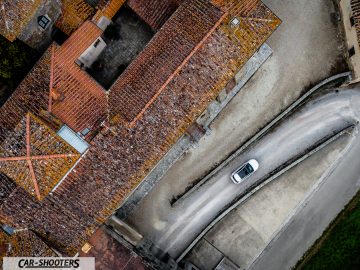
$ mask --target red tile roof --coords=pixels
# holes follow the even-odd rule
[[[40,5],[42,4],[43,0],[0,0],[0,34],[7,38],[9,41],[14,41],[19,34],[20,34],[32,17]]]
[[[33,196],[40,200],[47,196],[54,187],[70,169],[80,157],[80,154],[58,136],[39,119],[30,113],[28,113],[8,136],[0,146],[0,173],[4,173]]]
[[[160,43],[150,44],[145,50],[120,78],[133,88],[131,92],[127,92],[127,86],[119,79],[111,90],[109,97],[111,116],[121,113],[121,117],[130,121],[141,112],[141,116],[133,124],[131,128],[115,121],[108,131],[98,134],[93,140],[89,150],[55,192],[39,202],[21,188],[14,190],[0,206],[0,216],[2,221],[14,226],[26,226],[35,230],[60,250],[74,255],[94,231],[121,203],[163,156],[222,89],[226,84],[274,30],[280,22],[261,2],[255,1],[231,1],[230,6],[219,6],[226,15],[222,16],[220,12],[201,0],[197,0],[195,4],[188,3],[177,11],[155,38]],[[196,11],[196,5],[201,3],[207,8],[210,18],[202,22],[191,22],[191,18],[199,20],[203,15],[184,17],[186,6],[192,12]],[[200,31],[188,36],[192,24],[198,24],[207,29],[207,33]],[[238,16],[241,24],[232,28],[229,23],[233,16]],[[186,38],[179,38],[168,30],[179,31],[179,35]],[[170,37],[175,38],[178,43],[171,42]],[[43,107],[43,98],[37,106]],[[146,68],[141,67],[140,63],[146,63]],[[180,30],[182,18],[184,29]],[[74,44],[82,41],[73,39]],[[122,83],[124,88],[116,88]],[[164,45],[164,51],[158,48]],[[137,83],[137,80],[147,84]],[[68,49],[69,55],[73,51]],[[175,64],[168,63],[175,60]],[[165,45],[170,40],[170,45]]]
[[[145,0],[127,0],[127,4],[131,9],[137,13],[139,17],[145,21],[152,29],[156,31],[162,27],[162,26],[169,18],[175,11],[184,0],[155,0],[151,1]]]
[[[26,113],[30,112],[37,116],[43,116],[48,111],[77,132],[79,132],[87,128],[95,130],[106,117],[107,103],[105,91],[100,85],[75,63],[76,59],[103,33],[94,23],[87,21],[60,47],[54,45],[46,51],[44,55],[26,77],[11,97],[0,109],[3,117],[0,117],[0,124],[1,136],[7,130],[12,130]]]
[[[36,234],[31,231],[27,230],[23,230],[16,232],[12,235],[8,235],[1,230],[0,233],[0,268],[3,262],[3,257],[53,257],[58,255],[44,243]]]
[[[17,186],[12,179],[11,179],[4,174],[2,173],[0,173],[0,185],[1,189],[0,196],[0,204],[2,204],[11,194],[17,187]]]
[[[98,5],[99,9],[95,15],[94,16],[92,20],[96,22],[103,16],[104,16],[111,20],[119,10],[125,2],[127,0],[104,0],[98,3]]]
[[[148,270],[153,269],[146,265],[142,259],[133,252],[123,245],[117,241],[110,235],[105,232],[101,227],[91,238],[89,241],[92,247],[88,253],[81,252],[79,257],[95,257],[95,269],[110,270],[120,269],[123,270]]]
[[[215,28],[222,17],[222,12],[210,4],[205,0],[189,0],[184,3],[175,13],[157,34],[153,38],[147,46],[118,79],[111,88],[109,97],[110,107],[110,118],[122,118],[132,126],[143,114],[146,109],[163,90],[172,79],[175,73],[186,63],[202,42]]]
[[[95,9],[88,4],[87,4],[85,0],[62,0],[62,13],[60,17],[56,22],[56,26],[69,36],[88,19],[92,17],[95,13]]]
[[[40,115],[47,110],[48,106],[50,71],[51,55],[49,51],[46,51],[25,78],[16,89],[13,94],[1,108],[0,106],[0,143],[7,137],[7,133],[12,131],[28,111],[36,115]]]
[[[50,95],[51,100],[49,110],[70,127],[78,133],[86,128],[93,129],[99,126],[106,116],[106,111],[107,103],[105,91],[100,85],[75,63],[75,62],[84,51],[101,35],[102,31],[93,22],[87,21],[60,47],[55,49],[53,53],[53,74],[51,84],[52,95]],[[57,99],[51,98],[52,96],[59,96]]]

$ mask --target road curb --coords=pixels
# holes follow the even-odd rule
[[[305,100],[311,95],[328,83],[332,82],[343,77],[347,78],[348,82],[351,78],[351,72],[346,72],[339,74],[330,77],[324,80],[312,88],[291,105],[284,111],[268,124],[259,132],[225,160],[222,164],[215,169],[193,188],[192,190],[195,190],[201,186],[205,182],[212,177],[231,162],[237,156],[252,144],[262,137],[267,131],[273,127],[280,121],[287,116],[294,110]],[[258,190],[271,181],[314,153],[318,151],[329,143],[337,138],[347,131],[347,129],[344,131],[342,131],[324,142],[308,153],[287,166],[277,173],[256,187],[234,204],[221,213],[218,217],[209,224],[188,247],[176,260],[178,262],[182,260],[185,256],[207,232],[218,222],[232,210],[254,194]],[[174,205],[174,207],[188,196],[191,192],[191,191],[186,195],[180,198]]]
[[[325,184],[326,180],[334,171],[338,166],[338,161],[341,160],[345,153],[346,153],[352,148],[352,143],[355,139],[355,134],[358,134],[359,130],[357,126],[354,126],[353,129],[355,130],[352,134],[353,138],[343,150],[339,156],[335,161],[322,176],[315,184],[310,191],[308,191],[304,198],[294,209],[283,223],[280,229],[275,232],[272,236],[270,240],[266,244],[264,249],[252,260],[247,269],[251,269],[255,263],[259,260],[268,249],[272,247],[275,241],[279,239],[283,231],[285,231],[288,227],[293,221],[293,217],[297,214],[308,204],[310,200],[312,195],[317,191]],[[329,226],[326,226],[325,230]]]
[[[143,198],[147,196],[152,189],[162,178],[174,163],[178,160],[188,151],[193,147],[196,147],[196,143],[193,142],[189,136],[183,135],[149,173],[137,187],[131,192],[123,203],[116,212],[116,216],[124,220],[132,210],[133,211]],[[235,87],[227,95],[223,101],[219,102],[215,100],[210,104],[206,110],[209,116],[204,119],[200,118],[196,121],[200,124],[209,132],[208,126],[216,119],[221,112],[234,97],[251,78],[264,63],[269,59],[273,52],[269,46],[265,42],[259,49],[239,71],[236,75],[238,78]]]
[[[281,113],[269,123],[250,139],[243,144],[240,148],[233,153],[218,166],[212,171],[208,174],[198,183],[190,190],[182,196],[175,202],[173,203],[173,207],[176,207],[176,205],[181,203],[181,201],[185,200],[192,191],[196,190],[226,166],[235,158],[252,144],[256,142],[272,128],[291,113],[294,110],[305,100],[310,96],[327,84],[344,77],[344,78],[348,77],[345,82],[351,81],[351,72],[345,72],[343,73],[337,74],[326,79],[322,81],[308,91]]]
[[[272,176],[271,176],[266,180],[262,182],[248,193],[233,204],[225,210],[204,229],[198,236],[182,254],[177,258],[177,262],[181,261],[186,254],[203,238],[206,233],[210,230],[222,219],[229,213],[237,207],[246,201],[254,194],[262,188],[277,178],[309,157],[322,149],[331,143],[345,134],[349,132],[350,129],[353,129],[353,126],[349,126],[343,130],[328,139],[309,152],[288,165]],[[317,187],[317,185],[312,188],[309,194]],[[276,231],[275,235],[278,233]]]

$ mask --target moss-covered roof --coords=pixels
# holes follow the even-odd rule
[[[201,114],[227,83],[271,34],[281,21],[258,0],[213,0],[213,7],[207,0],[186,0],[156,35],[153,40],[120,77],[111,89],[105,103],[98,102],[111,117],[112,122],[106,123],[109,127],[94,138],[88,151],[53,194],[40,201],[33,197],[34,192],[20,188],[13,190],[7,199],[0,206],[0,216],[13,226],[25,225],[41,234],[61,250],[69,254],[75,254],[97,227],[116,210],[122,202]],[[68,67],[74,68],[74,61],[78,55],[80,47],[87,36],[86,27],[95,31],[91,22],[86,22],[84,28],[80,28],[68,41],[55,51],[56,56],[65,65],[64,75],[57,78],[56,71],[51,77],[51,52],[48,51],[41,61],[47,63],[44,69],[45,79],[40,76],[41,65],[37,65],[34,70],[38,76],[31,74],[15,93],[16,98],[12,98],[3,106],[9,110],[0,109],[0,121],[6,128],[1,127],[5,132],[0,134],[4,145],[10,145],[6,139],[15,127],[20,131],[16,136],[25,137],[23,117],[27,109],[36,115],[48,109],[49,84],[58,90],[60,86],[70,86],[70,96],[79,93],[96,96],[102,91],[93,91],[85,86],[91,85],[87,77],[78,85],[76,78],[87,76],[84,71],[77,69],[76,77],[67,76]],[[71,115],[66,116],[66,108],[72,108],[71,100],[56,112],[54,103],[51,111],[65,122],[81,124],[96,102],[89,103],[84,117],[75,110]],[[26,148],[23,144],[15,154],[6,153],[3,157],[27,155]],[[192,24],[203,27],[195,30],[200,32],[192,33]],[[208,10],[209,18],[202,22],[203,13]],[[231,22],[235,17],[240,21],[233,26]],[[25,164],[19,164],[24,171],[28,170]],[[13,173],[12,178],[18,179],[20,174]],[[10,174],[15,169],[8,168],[6,174]],[[78,119],[80,122],[72,122],[68,119]],[[41,135],[36,143],[41,145]],[[37,100],[31,95],[38,95]],[[54,83],[50,82],[53,75]],[[38,86],[40,92],[35,92]],[[68,87],[64,87],[64,94]],[[16,120],[8,120],[3,117]]]
[[[44,0],[0,0],[0,34],[7,38],[7,39],[11,41],[15,40],[18,35],[19,35],[30,20],[36,11],[39,6],[41,5]]]
[[[24,189],[30,194],[40,200],[47,196],[54,187],[71,168],[80,157],[79,153],[63,140],[42,121],[30,113],[28,113],[8,136],[0,146],[0,172],[6,175],[10,178],[18,185]]]
[[[20,230],[16,232],[11,235],[6,234],[3,230],[0,230],[0,267],[4,257],[54,257],[58,255],[42,241],[36,234],[29,230]]]

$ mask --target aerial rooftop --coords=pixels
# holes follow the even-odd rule
[[[140,7],[148,5],[143,1],[129,1],[129,5],[158,32],[107,92],[76,63],[80,55],[100,37],[103,31],[97,25],[100,14],[114,14],[114,10],[122,5],[124,1],[108,1],[101,10],[96,13],[92,21],[86,20],[61,47],[53,43],[7,102],[0,109],[0,171],[6,181],[13,181],[18,188],[11,189],[0,205],[1,221],[14,228],[25,227],[35,231],[60,251],[71,255],[75,254],[93,233],[119,206],[130,193],[217,96],[229,81],[279,25],[280,21],[270,10],[259,1],[225,1],[187,0],[163,2],[158,19],[154,18],[154,12],[142,13]],[[80,137],[90,143],[89,149],[81,155],[56,134],[63,125],[70,127]],[[240,22],[235,25],[231,23],[235,16]],[[20,145],[14,144],[14,138],[18,138]],[[61,180],[61,184],[53,189]],[[35,127],[41,130],[35,132]]]
[[[184,0],[155,0],[151,1],[143,0],[129,0],[127,3],[129,7],[135,11],[146,23],[150,25],[151,28],[155,30],[159,30],[162,26],[169,18],[175,11]]]
[[[28,113],[13,130],[13,132],[8,133],[6,138],[1,145],[0,160],[0,173],[5,174],[16,182],[16,184],[40,200],[47,196],[52,189],[70,169],[81,156],[77,151],[55,134],[55,132],[39,119],[30,113]]]
[[[0,3],[1,16],[0,17],[0,34],[2,35],[11,41],[15,40],[16,38],[21,32],[43,0],[2,0]]]
[[[15,231],[12,235],[8,235],[8,234],[1,230],[0,231],[0,254],[1,258],[5,257],[28,256],[39,256],[47,257],[56,256],[56,253],[49,247],[33,232],[26,229],[20,229],[22,230]]]

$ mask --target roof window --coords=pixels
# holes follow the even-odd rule
[[[82,154],[87,150],[89,146],[87,142],[84,140],[76,133],[70,128],[68,126],[64,125],[57,133],[61,138],[74,148],[80,153]]]
[[[46,15],[41,15],[43,16],[39,16],[38,19],[38,24],[41,29],[44,30],[48,27],[51,21],[51,19]]]
[[[235,27],[239,26],[240,22],[240,20],[236,17],[234,17],[231,21],[231,27]]]

